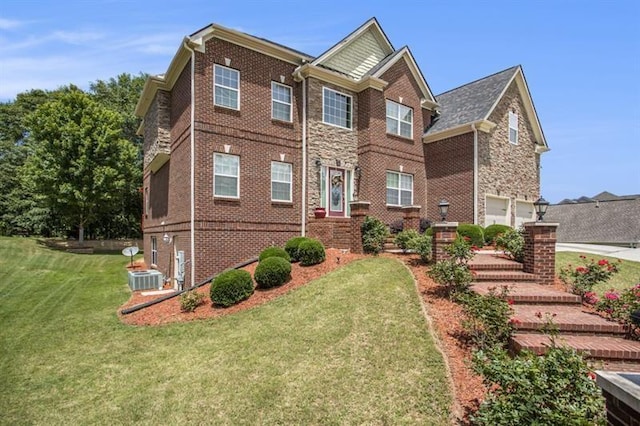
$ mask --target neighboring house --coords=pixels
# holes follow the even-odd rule
[[[582,197],[575,199],[566,199],[555,205],[550,205],[544,218],[548,222],[560,223],[557,230],[557,241],[563,243],[589,243],[623,245],[637,247],[640,243],[640,194],[623,196],[618,196],[606,191],[592,197]]]
[[[516,223],[526,209],[527,219],[534,217],[531,203],[539,194],[539,154],[547,148],[520,66],[434,97],[408,47],[394,48],[375,19],[371,19],[317,58],[269,41],[213,24],[185,38],[164,75],[149,77],[135,113],[144,119],[139,130],[144,136],[144,259],[171,277],[178,276],[177,255],[184,251],[187,285],[202,281],[214,273],[258,254],[263,248],[301,234],[318,237],[331,247],[350,248],[350,201],[370,201],[370,214],[388,223],[403,217],[403,206],[420,206],[421,217],[437,218],[437,203],[442,197],[451,201],[449,220],[481,223]],[[325,207],[326,219],[314,219],[315,208]]]

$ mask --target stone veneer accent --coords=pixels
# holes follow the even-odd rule
[[[540,194],[539,175],[540,155],[535,153],[535,137],[515,81],[514,80],[488,119],[497,125],[490,133],[478,132],[478,222],[485,227],[485,195],[494,195],[510,198],[510,225],[515,225],[515,207],[516,199],[534,202]],[[508,114],[510,110],[518,115],[518,144],[510,144],[509,139]]]
[[[308,160],[307,179],[307,215],[312,218],[314,209],[320,206],[320,169],[315,163],[316,159],[320,159],[322,166],[338,167],[353,171],[358,160],[357,151],[358,144],[357,119],[357,94],[336,86],[309,77],[307,81],[308,87],[307,155]],[[352,129],[347,129],[323,123],[323,86],[352,97]],[[341,166],[336,166],[339,160]]]
[[[553,285],[555,278],[555,251],[557,223],[531,222],[524,224],[525,234],[525,255],[523,265],[523,271],[527,273],[532,273],[536,275],[537,283],[543,285]]]
[[[435,262],[448,259],[450,255],[443,249],[447,246],[453,243],[457,236],[457,232],[458,222],[442,222],[432,224],[433,231],[432,260]]]
[[[147,168],[156,155],[161,154],[165,154],[169,155],[171,150],[170,146],[171,140],[170,109],[171,105],[169,92],[158,90],[152,103],[144,119],[144,168]]]

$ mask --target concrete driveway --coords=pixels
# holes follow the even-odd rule
[[[613,257],[626,260],[640,262],[640,248],[633,248],[613,246],[589,244],[567,243],[556,243],[556,251],[562,251],[581,252]]]

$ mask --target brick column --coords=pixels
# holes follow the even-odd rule
[[[432,224],[433,231],[432,250],[432,258],[435,263],[449,258],[449,254],[444,251],[444,247],[450,245],[457,238],[457,232],[458,222],[441,222]]]
[[[361,227],[369,211],[370,202],[362,201],[354,201],[350,202],[351,218],[351,246],[350,248],[352,253],[361,254],[363,253],[362,238],[362,234]]]
[[[420,228],[420,212],[421,206],[404,206],[402,209],[404,214],[403,223],[403,230],[413,229],[419,232]]]
[[[544,285],[553,285],[555,276],[555,252],[557,223],[534,222],[524,223],[525,236],[523,272],[532,273],[536,275],[537,283]]]

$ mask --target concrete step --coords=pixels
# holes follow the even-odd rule
[[[612,336],[572,335],[561,335],[556,338],[556,344],[559,346],[567,346],[575,349],[583,353],[589,358],[616,362],[622,361],[628,364],[640,364],[640,342]],[[526,349],[538,354],[546,353],[550,345],[550,341],[548,336],[542,334],[524,333],[513,334],[511,341],[511,348],[516,352]]]
[[[594,313],[585,312],[580,305],[576,305],[558,304],[559,305],[513,305],[513,312],[512,319],[515,320],[515,327],[518,332],[541,332],[544,328],[547,315],[553,315],[552,322],[558,329],[560,333],[576,334],[619,335],[624,335],[627,330],[623,325],[606,319]]]
[[[484,282],[477,282],[472,285],[472,290],[479,294],[484,295],[488,294],[491,288],[495,288],[495,292],[499,293],[502,286],[508,286],[508,298],[516,304],[574,304],[581,305],[581,300],[579,296],[555,289],[551,287],[530,282],[498,282],[486,281]]]
[[[469,262],[469,266],[471,270],[479,271],[483,270],[522,271],[523,267],[523,263],[516,262],[508,259],[500,255],[477,253]]]
[[[536,282],[536,276],[533,274],[515,270],[508,271],[500,270],[473,270],[473,280],[477,282],[483,282],[487,281],[496,282],[520,282],[524,281],[532,283]]]

